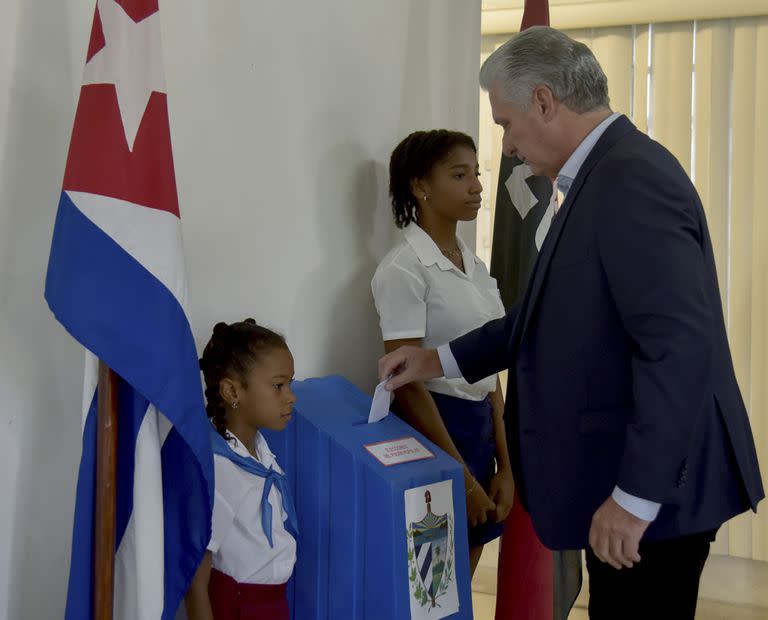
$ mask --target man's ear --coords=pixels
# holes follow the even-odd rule
[[[546,121],[551,120],[555,113],[559,103],[555,98],[551,90],[547,86],[541,85],[534,89],[532,97],[532,105],[537,113]]]

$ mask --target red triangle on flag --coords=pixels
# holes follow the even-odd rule
[[[86,60],[86,64],[90,61],[95,54],[105,47],[105,39],[101,19],[97,5],[95,12],[90,39]]]
[[[159,10],[159,0],[113,0],[123,8],[126,13],[136,22],[140,21],[151,15]]]

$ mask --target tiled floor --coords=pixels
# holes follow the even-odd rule
[[[768,620],[768,563],[742,560],[723,556],[711,556],[707,564],[701,581],[700,598],[696,616],[696,620]],[[495,569],[481,562],[473,582],[473,607],[475,620],[493,620],[495,609]],[[589,620],[586,608],[588,601],[586,583],[574,608],[569,616],[569,620]]]
[[[493,620],[495,611],[495,596],[493,595],[478,593],[473,593],[473,608],[474,620]],[[588,616],[586,610],[575,608],[569,616],[569,620],[587,620]]]
[[[768,609],[760,607],[739,605],[701,599],[697,611],[696,620],[768,620]],[[495,609],[495,596],[479,593],[473,593],[473,608],[475,620],[493,620]],[[569,620],[588,620],[588,615],[586,609],[576,606],[569,615]]]

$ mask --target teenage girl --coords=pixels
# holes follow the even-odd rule
[[[454,131],[436,130],[413,132],[394,149],[390,161],[390,188],[395,224],[404,230],[402,241],[380,262],[371,284],[386,352],[391,352],[406,344],[434,348],[506,314],[495,282],[483,263],[457,236],[457,223],[474,220],[481,206],[481,190],[475,144],[470,136]],[[484,544],[499,536],[513,500],[514,491],[503,417],[503,400],[498,378],[494,375],[471,385],[462,379],[439,379],[406,385],[396,391],[394,408],[403,418],[464,465],[469,534],[471,571],[475,570]]]

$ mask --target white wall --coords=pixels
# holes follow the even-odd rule
[[[194,331],[202,344],[213,322],[251,316],[286,333],[296,357],[299,377],[342,372],[366,390],[373,386],[380,342],[368,285],[377,260],[393,241],[386,193],[388,155],[397,141],[416,128],[449,127],[477,135],[480,0],[416,0],[299,2],[164,0],[162,19],[172,134],[184,230]],[[44,273],[93,10],[93,0],[2,0],[0,8],[0,416],[0,618],[60,618],[65,597],[75,483],[80,451],[81,350],[53,319],[43,300]],[[464,236],[473,244],[471,225]]]

